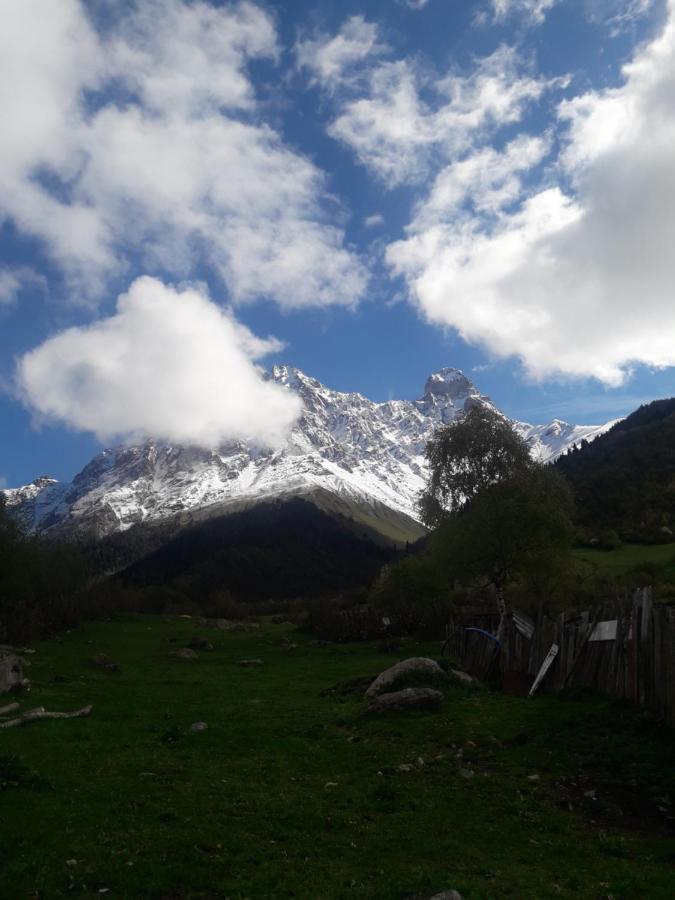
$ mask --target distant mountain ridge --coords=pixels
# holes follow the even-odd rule
[[[437,427],[460,419],[473,405],[495,406],[460,370],[446,367],[428,377],[421,399],[373,402],[360,394],[334,391],[294,367],[277,366],[266,376],[285,389],[299,394],[304,410],[285,445],[272,451],[238,442],[210,450],[151,441],[103,450],[68,485],[44,476],[23,487],[3,490],[5,500],[31,532],[62,531],[100,537],[131,528],[135,525],[156,523],[172,518],[193,521],[274,498],[308,497],[319,491],[332,496],[376,521],[386,518],[398,517],[401,535],[419,536],[420,530],[416,500],[426,480],[425,445]],[[614,424],[581,426],[555,420],[545,426],[514,422],[537,460],[550,462],[583,440],[590,441]]]

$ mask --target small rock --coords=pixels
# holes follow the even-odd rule
[[[421,756],[417,758],[417,763],[418,767],[423,767],[425,766],[425,762],[423,758]]]
[[[453,889],[445,890],[431,894],[426,893],[422,894],[416,894],[407,898],[407,900],[463,900],[461,894]]]
[[[200,637],[193,637],[190,641],[187,646],[189,649],[198,650],[214,650],[213,645],[209,641],[204,638]]]
[[[191,732],[197,733],[206,731],[208,728],[208,724],[205,722],[196,722],[191,724],[190,728]]]
[[[113,672],[119,672],[119,666],[115,663],[105,654],[98,654],[92,658],[91,663],[94,667]]]
[[[473,770],[465,768],[460,768],[459,772],[462,777],[468,780],[475,778],[475,773]]]
[[[413,770],[413,766],[406,764],[401,764],[397,767],[397,771],[405,773]]]
[[[439,691],[428,688],[408,688],[397,692],[381,694],[370,703],[366,709],[366,714],[380,714],[392,712],[420,710],[434,711],[439,709],[443,700],[443,694]]]
[[[540,779],[540,775],[535,773],[528,776],[527,775],[527,780],[534,783],[539,781]]]
[[[336,782],[330,782],[330,781],[325,783],[324,788],[325,789],[332,789],[338,787],[338,783]]]
[[[458,681],[465,686],[473,686],[476,682],[474,678],[466,673],[459,670],[453,669],[448,670],[452,676]]]
[[[592,789],[585,792],[584,792],[583,796],[589,799],[595,800],[597,799],[596,794],[596,789]]]
[[[176,658],[186,660],[193,660],[197,658],[197,653],[193,650],[189,648],[182,648],[178,650],[173,654]]]
[[[476,749],[476,744],[472,741],[470,740],[465,743],[465,748],[472,749]]]
[[[263,665],[263,661],[260,659],[242,659],[237,662],[237,665],[243,667],[257,667]]]

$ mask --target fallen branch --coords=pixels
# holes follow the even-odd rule
[[[68,719],[80,717],[88,717],[91,713],[93,706],[89,705],[81,709],[69,713],[45,711],[44,707],[39,707],[25,712],[16,718],[0,723],[0,729],[3,729],[25,725],[31,722],[43,719]]]
[[[3,707],[0,707],[0,716],[9,715],[19,710],[20,704],[15,702],[7,705]]]

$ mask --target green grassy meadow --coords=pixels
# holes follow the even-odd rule
[[[65,711],[94,703],[92,718],[42,722],[0,732],[0,897],[14,900],[71,897],[180,898],[357,898],[391,900],[455,887],[468,900],[499,898],[672,898],[675,894],[675,743],[673,734],[641,718],[636,710],[592,698],[562,699],[543,696],[530,700],[448,685],[443,711],[372,719],[364,716],[360,694],[331,687],[375,675],[400,657],[438,653],[438,645],[407,642],[396,656],[382,654],[371,644],[314,647],[290,626],[264,624],[258,633],[224,633],[181,618],[129,617],[87,625],[37,647],[29,673],[34,688],[21,704]],[[190,662],[169,655],[197,634],[215,645]],[[96,670],[88,660],[103,652],[120,665],[119,673]],[[235,662],[252,657],[264,660],[260,668],[241,668]],[[189,725],[207,721],[208,731],[191,734]]]
[[[581,548],[574,550],[574,555],[579,559],[591,564],[600,572],[612,576],[621,576],[637,566],[650,565],[666,569],[669,574],[675,574],[675,545],[670,543],[654,545],[626,544],[615,550],[608,551],[597,549]]]

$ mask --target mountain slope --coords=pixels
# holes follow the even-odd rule
[[[576,493],[579,522],[589,528],[610,528],[618,530],[625,539],[650,540],[672,539],[672,533],[675,529],[675,399],[656,401],[641,407],[594,441],[570,452],[555,464],[571,482]]]
[[[350,520],[340,515],[322,511],[314,503],[298,498],[262,501],[247,510],[214,517],[184,529],[161,546],[124,569],[119,578],[129,586],[169,588],[201,605],[225,586],[235,600],[257,602],[331,593],[368,584],[385,564],[396,558],[396,550],[371,539],[372,535],[364,529],[359,533]]]
[[[430,376],[420,400],[376,403],[359,394],[334,391],[296,369],[279,365],[268,376],[284,388],[296,392],[303,401],[303,414],[284,447],[271,451],[237,442],[211,450],[153,442],[105,450],[97,456],[67,485],[42,476],[29,486],[3,492],[7,501],[29,530],[84,534],[99,537],[143,524],[217,514],[274,497],[332,495],[367,517],[382,520],[389,516],[388,528],[407,541],[418,528],[416,499],[426,480],[424,448],[437,426],[455,421],[475,404],[493,405],[462,372],[448,367]],[[516,427],[530,443],[534,457],[548,462],[584,438],[591,439],[608,426],[573,426],[557,421],[543,427],[516,422]]]

